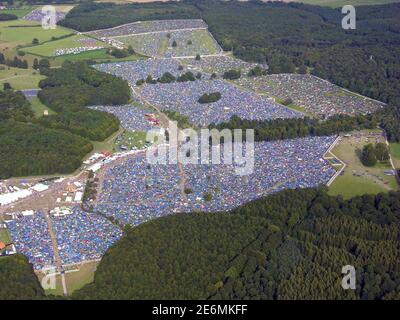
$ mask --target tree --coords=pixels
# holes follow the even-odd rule
[[[285,99],[282,101],[282,103],[283,105],[288,106],[292,104],[293,104],[293,100],[289,97]]]
[[[200,59],[201,61],[201,57],[198,53],[195,58],[195,60],[199,61]]]
[[[172,45],[172,47],[177,47],[177,43],[176,40],[173,40]]]
[[[39,67],[38,59],[36,58],[34,58],[33,63],[33,67],[32,65],[33,69],[37,70]]]
[[[298,73],[301,74],[307,74],[307,67],[305,65],[301,65],[299,68]]]
[[[362,151],[361,157],[361,161],[363,164],[364,165],[369,167],[374,166],[377,162],[376,154],[374,146],[372,144],[368,144],[366,145],[365,145]]]
[[[215,92],[208,94],[206,93],[201,96],[198,100],[198,102],[203,104],[206,103],[212,103],[217,101],[221,99],[221,93],[219,92]]]
[[[131,55],[135,54],[135,52],[132,46],[130,45],[129,44],[127,51],[128,49],[128,53]]]
[[[12,87],[10,83],[6,82],[3,84],[3,89],[6,90],[12,90]]]
[[[35,45],[39,44],[39,40],[36,38],[35,37],[32,41],[32,44]]]
[[[45,73],[50,67],[50,63],[48,59],[40,59],[39,62],[38,66],[41,74]]]
[[[385,143],[380,142],[375,145],[375,152],[377,160],[383,162],[381,161],[385,161],[389,160],[390,156],[389,150],[386,144],[387,143]]]
[[[227,71],[223,74],[223,78],[225,79],[234,80],[239,79],[241,76],[241,71],[239,70],[232,69],[228,71]]]

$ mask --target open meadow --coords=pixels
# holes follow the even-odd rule
[[[0,49],[9,48],[13,48],[19,45],[20,46],[27,45],[31,44],[33,39],[38,39],[39,43],[42,43],[58,37],[64,36],[73,33],[75,31],[59,26],[55,29],[43,29],[39,22],[22,20],[18,20],[0,22]]]
[[[28,53],[40,56],[44,56],[48,57],[56,55],[56,50],[64,49],[68,49],[80,47],[89,48],[89,44],[88,46],[85,42],[89,42],[91,47],[110,47],[106,43],[93,39],[87,37],[83,35],[72,35],[58,40],[50,41],[40,45],[24,48],[24,51]],[[89,50],[84,52],[86,53],[93,50]],[[70,54],[72,56],[76,54]],[[59,55],[64,55],[63,53]]]
[[[11,87],[16,90],[31,89],[38,88],[39,81],[45,78],[44,76],[39,74],[39,72],[31,68],[27,69],[16,68],[5,66],[1,66],[0,71],[0,79],[1,87],[5,83],[10,83]]]
[[[359,133],[355,133],[350,137],[342,137],[342,141],[332,150],[332,153],[343,161],[346,165],[344,172],[337,178],[329,188],[329,195],[341,195],[346,199],[359,195],[366,194],[375,194],[392,190],[397,190],[398,186],[394,176],[385,175],[384,171],[392,169],[390,164],[378,164],[373,167],[365,167],[360,160],[359,155],[364,145],[378,141],[383,141],[383,137],[376,135],[376,131],[365,130]],[[371,135],[372,131],[375,135]]]

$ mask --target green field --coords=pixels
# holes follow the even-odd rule
[[[121,151],[121,146],[125,146],[128,150],[135,149],[135,148],[140,149],[144,147],[146,143],[146,132],[138,131],[133,132],[133,131],[126,130],[116,139],[115,144],[115,151]]]
[[[0,70],[0,76],[1,90],[3,83],[9,82],[13,88],[17,90],[38,88],[38,84],[40,80],[46,78],[38,73],[40,72],[33,69],[25,69],[15,68],[3,66],[5,70]]]
[[[2,48],[6,47],[11,48],[15,47],[18,45],[27,45],[31,44],[33,39],[36,38],[38,39],[40,43],[46,41],[51,40],[52,37],[58,37],[73,33],[73,31],[69,29],[59,26],[55,29],[43,29],[38,22],[27,21],[23,20],[16,20],[12,21],[0,22],[0,44]]]
[[[43,116],[45,110],[48,110],[48,114],[50,115],[55,114],[55,112],[44,105],[43,105],[37,97],[35,97],[30,100],[31,106],[35,113],[35,116],[38,118]]]
[[[400,143],[391,143],[390,146],[390,150],[392,158],[393,161],[396,168],[400,168]]]
[[[67,290],[69,295],[74,291],[80,289],[85,285],[93,281],[94,277],[94,272],[97,268],[98,262],[90,262],[79,266],[79,271],[69,272],[65,272],[65,277]],[[56,289],[49,289],[45,290],[46,295],[63,296],[63,292],[61,280],[61,276],[57,274],[56,279]],[[41,281],[43,277],[42,272],[37,274],[39,281]]]
[[[1,13],[9,14],[13,14],[17,16],[19,18],[21,18],[30,12],[35,8],[33,7],[20,7],[22,8],[10,9],[6,10],[2,10]]]
[[[136,52],[149,56],[155,55],[160,56],[164,56],[167,52],[171,52],[175,56],[194,56],[198,54],[202,55],[207,54],[215,54],[217,51],[217,45],[210,34],[207,30],[200,29],[198,30],[187,31],[177,37],[177,47],[171,47],[171,44],[174,39],[174,32],[170,32],[170,37],[169,39],[165,33],[155,35],[153,34],[145,34],[129,35],[115,38],[126,45],[131,45]],[[155,53],[151,48],[156,43],[157,47]],[[188,41],[192,41],[192,44],[188,45]]]
[[[69,296],[72,292],[81,288],[85,285],[89,283],[93,282],[94,277],[94,273],[97,267],[98,263],[99,262],[92,262],[81,265],[79,268],[79,271],[66,273],[65,278],[66,276],[66,283]]]
[[[315,5],[326,6],[334,8],[341,7],[345,5],[351,5],[355,6],[366,5],[375,5],[391,3],[400,2],[400,0],[356,0],[352,1],[344,0],[300,0],[294,2],[298,2]]]
[[[80,47],[84,45],[78,40],[88,37],[81,35],[72,35],[72,36],[57,40],[53,41],[50,41],[40,45],[24,48],[23,50],[28,53],[36,55],[49,57],[54,55],[54,51],[57,49],[65,49],[69,48]],[[96,40],[96,46],[102,46],[107,47],[109,46],[105,43]],[[104,57],[105,52],[103,52],[101,56]],[[75,56],[74,54],[70,54],[67,56]],[[89,52],[83,52],[86,53],[91,53]],[[95,53],[95,55],[97,54],[99,53]],[[78,56],[79,54],[75,55]]]
[[[7,244],[11,242],[11,241],[8,231],[5,229],[0,229],[0,241]]]
[[[395,177],[385,175],[384,171],[392,168],[387,164],[378,164],[373,167],[365,167],[361,162],[358,155],[363,146],[367,143],[365,139],[363,139],[357,144],[353,138],[345,138],[331,151],[334,154],[347,164],[343,175],[338,176],[329,189],[329,195],[341,195],[346,199],[359,195],[366,194],[376,194],[380,192],[385,192],[398,189],[398,186]]]

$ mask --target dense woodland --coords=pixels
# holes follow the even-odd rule
[[[205,20],[214,36],[225,50],[232,50],[237,57],[250,61],[267,62],[272,73],[303,71],[309,68],[313,74],[356,92],[386,102],[399,103],[400,86],[400,3],[377,6],[365,6],[357,7],[357,30],[344,30],[341,26],[342,15],[341,10],[295,3],[263,3],[255,1],[248,2],[204,0],[186,0],[180,2],[120,5],[100,3],[88,3],[75,7],[60,24],[81,31],[85,31],[111,27],[130,22],[157,19],[170,19],[201,18]]]
[[[221,123],[217,125],[211,123],[210,128],[216,128],[220,130],[225,129],[240,129],[244,130],[249,129],[254,129],[255,141],[267,141],[287,139],[309,136],[316,136],[337,135],[344,132],[349,132],[355,130],[371,129],[376,128],[378,122],[375,115],[360,115],[355,117],[343,115],[336,115],[324,121],[317,119],[306,118],[294,119],[259,120],[246,120],[236,116],[232,116],[229,122]],[[243,139],[246,139],[246,134],[243,130]]]
[[[119,120],[114,116],[107,113],[88,109],[84,106],[95,104],[123,104],[129,101],[130,95],[130,89],[126,82],[113,76],[95,70],[82,63],[65,63],[61,69],[40,68],[41,72],[48,77],[40,82],[41,90],[38,95],[41,101],[57,114],[36,118],[29,102],[22,93],[10,90],[0,91],[0,180],[14,176],[43,175],[61,173],[71,173],[80,166],[82,158],[94,148],[90,141],[102,141],[119,129]]]
[[[397,262],[400,257],[399,235],[400,193],[381,194],[376,196],[367,195],[345,201],[340,197],[330,197],[321,189],[304,189],[300,190],[287,190],[247,204],[229,214],[223,213],[206,214],[202,213],[178,214],[154,220],[131,229],[127,228],[125,237],[110,249],[104,257],[95,274],[95,282],[74,293],[73,298],[80,299],[92,298],[97,299],[282,299],[395,299],[400,297],[400,267]],[[349,264],[356,267],[357,290],[344,291],[341,287],[342,267]]]
[[[35,275],[34,275],[32,266],[28,262],[27,258],[19,254],[7,257],[0,257],[0,300],[13,300],[18,299],[24,300],[39,299],[44,297],[44,291]]]

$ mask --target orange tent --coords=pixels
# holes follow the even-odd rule
[[[0,250],[3,250],[6,246],[6,244],[2,242],[0,242]]]

